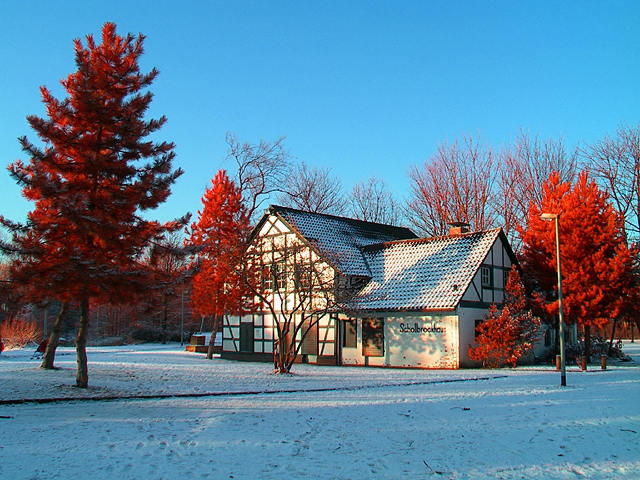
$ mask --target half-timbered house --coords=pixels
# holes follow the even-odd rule
[[[324,301],[325,310],[306,313],[302,308],[295,318],[296,323],[309,321],[308,315],[316,315],[305,338],[298,332],[300,360],[309,363],[337,365],[359,365],[426,368],[456,368],[472,365],[467,352],[475,337],[475,326],[485,316],[491,303],[501,304],[507,275],[516,259],[501,228],[470,233],[464,224],[454,224],[448,235],[434,238],[419,238],[409,229],[329,215],[312,213],[279,206],[270,206],[253,231],[251,247],[260,251],[272,271],[288,271],[287,275],[265,279],[265,289],[274,301],[275,310],[262,307],[249,315],[224,317],[222,357],[240,359],[271,360],[276,342],[276,316],[296,306],[295,287],[301,281],[296,276],[296,266],[288,264],[281,252],[295,250],[294,260],[322,266],[314,271],[330,281],[332,298]]]

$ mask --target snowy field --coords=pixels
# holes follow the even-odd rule
[[[549,368],[444,371],[296,366],[292,376],[272,375],[269,364],[231,362],[182,351],[177,344],[89,348],[89,390],[75,389],[75,351],[61,347],[56,360],[58,371],[41,371],[37,360],[30,360],[32,349],[0,353],[0,479],[281,479],[640,479],[640,343],[624,345],[636,362],[612,365],[604,372],[594,368],[585,373],[569,367],[566,388],[559,388],[560,374]],[[50,403],[7,403],[24,399],[63,399]],[[113,399],[122,397],[147,396],[143,399]]]

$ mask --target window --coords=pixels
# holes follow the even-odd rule
[[[306,264],[302,265],[294,265],[294,278],[295,286],[298,291],[307,291],[311,288],[312,282],[312,270],[310,264]]]
[[[266,267],[264,272],[263,279],[263,286],[265,290],[270,290],[274,288],[274,287],[278,290],[285,290],[287,285],[287,278],[285,264],[282,262],[278,262]]]
[[[265,266],[262,273],[262,279],[263,289],[266,290],[271,290],[273,287],[273,274],[270,266]]]
[[[342,322],[343,329],[342,342],[342,346],[346,348],[357,348],[357,335],[356,318],[349,318]]]
[[[482,287],[491,287],[493,286],[492,271],[490,267],[483,267],[485,266],[481,267],[481,281]]]
[[[362,352],[364,356],[373,357],[380,357],[384,356],[384,318],[379,317],[375,318],[362,318],[363,337]]]
[[[483,320],[475,320],[474,325],[475,328],[474,333],[474,340],[478,340],[477,339],[479,335],[478,327],[483,323]]]
[[[287,273],[286,268],[284,262],[281,262],[276,265],[277,269],[276,270],[276,288],[279,290],[286,290],[287,284]]]

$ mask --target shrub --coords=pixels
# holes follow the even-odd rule
[[[610,344],[608,340],[602,337],[591,336],[591,357],[588,361],[599,361],[600,356],[603,355],[613,358],[624,359],[625,355],[622,349],[622,340],[614,341],[611,349],[611,353],[609,356],[609,348]],[[567,359],[576,359],[577,362],[584,354],[585,350],[584,338],[580,338],[577,343],[565,346],[565,355]]]
[[[131,339],[134,343],[159,342],[162,340],[162,331],[158,329],[154,328],[141,327],[130,329],[129,335]]]
[[[483,367],[496,368],[507,364],[515,368],[519,359],[528,352],[532,350],[534,342],[537,337],[541,320],[530,311],[523,286],[516,268],[514,266],[509,275],[506,287],[504,307],[500,311],[494,303],[489,307],[489,312],[483,321],[476,328],[477,338],[474,346],[469,347],[468,354],[471,359],[482,362]]]
[[[119,336],[111,336],[109,337],[102,337],[94,340],[89,343],[93,346],[120,346],[126,344],[123,337]]]
[[[5,320],[0,326],[0,338],[1,338],[5,348],[9,349],[18,348],[22,348],[30,342],[38,342],[42,335],[40,331],[34,322],[30,322],[26,320],[15,318],[16,319]]]

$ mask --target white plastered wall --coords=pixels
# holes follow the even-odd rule
[[[408,313],[400,315],[379,313],[371,316],[384,318],[384,357],[368,357],[367,363],[362,351],[362,318],[357,318],[357,346],[353,348],[342,348],[342,355],[343,365],[362,365],[398,367],[429,368],[458,368],[458,335],[457,316],[447,313],[429,315]]]
[[[385,319],[385,349],[386,365],[396,367],[439,368],[458,368],[458,316],[444,313],[437,315],[408,314],[400,316],[390,316]]]
[[[488,312],[486,309],[480,308],[458,308],[459,328],[459,343],[460,347],[459,356],[459,362],[461,367],[470,367],[479,365],[469,358],[468,351],[469,347],[475,343],[475,324],[476,320],[483,320]]]

